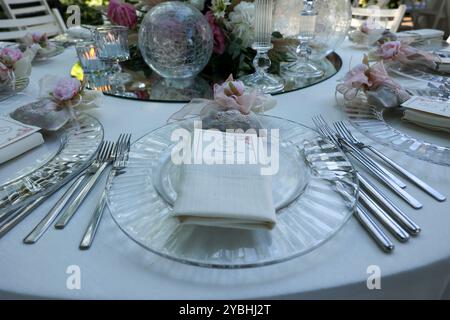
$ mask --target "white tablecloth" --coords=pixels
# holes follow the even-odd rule
[[[0,240],[0,298],[28,297],[51,298],[64,298],[187,299],[294,298],[440,298],[448,296],[447,288],[450,275],[450,201],[439,203],[408,183],[408,190],[424,204],[424,208],[417,211],[411,209],[401,200],[394,201],[421,225],[423,232],[405,244],[396,243],[396,250],[391,254],[382,253],[354,218],[330,241],[310,254],[287,262],[266,267],[238,270],[220,270],[190,266],[164,259],[141,248],[120,231],[109,214],[105,214],[92,248],[87,251],[78,251],[78,245],[101,191],[98,187],[83,205],[67,228],[62,231],[51,228],[36,245],[26,245],[21,242],[24,236],[40,221],[63,191],[59,192]],[[89,112],[104,124],[106,139],[115,139],[120,132],[132,132],[135,139],[164,124],[168,117],[182,105],[135,101],[105,96],[102,107]],[[270,114],[294,120],[312,126],[311,116],[321,113],[331,119],[342,119],[343,115],[336,105],[334,93],[335,83],[349,68],[350,61],[354,64],[360,62],[363,52],[352,50],[347,42],[339,51],[345,64],[337,76],[311,88],[277,96],[278,105]],[[31,86],[25,91],[30,97],[18,96],[1,103],[0,109],[10,108],[31,100],[37,93],[37,81],[46,74],[67,74],[76,59],[74,48],[68,48],[64,54],[34,66]],[[450,168],[419,161],[384,147],[379,147],[388,155],[414,172],[440,191],[450,196]],[[368,277],[367,268],[372,265],[379,266],[381,273],[381,290],[368,290],[366,283]],[[80,267],[81,289],[67,289],[66,282],[69,276],[66,272],[73,265]]]

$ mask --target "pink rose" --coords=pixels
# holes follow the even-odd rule
[[[111,0],[108,7],[107,14],[108,18],[115,24],[127,27],[131,29],[135,28],[137,24],[137,17],[136,10],[133,5],[126,3],[122,3],[118,0]]]
[[[225,36],[221,28],[216,24],[214,15],[212,11],[208,11],[205,15],[210,26],[213,34],[214,44],[213,48],[213,52],[219,55],[223,54],[225,50]]]
[[[4,48],[0,50],[0,59],[3,64],[10,68],[13,68],[16,62],[21,59],[23,58],[23,54],[20,49],[12,47],[4,47]]]
[[[61,102],[70,100],[79,94],[81,88],[81,84],[80,81],[74,78],[62,78],[57,81],[57,82],[53,90],[52,95],[55,99]]]
[[[391,41],[385,43],[381,45],[379,55],[385,60],[391,60],[393,59],[400,53],[402,45],[400,41]]]

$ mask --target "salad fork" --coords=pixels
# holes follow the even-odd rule
[[[79,246],[80,249],[85,250],[90,248],[94,239],[97,230],[105,208],[106,202],[107,193],[111,184],[112,179],[116,176],[122,173],[127,163],[130,146],[131,134],[127,134],[120,136],[116,144],[113,166],[108,176],[107,182],[100,199],[97,205]]]
[[[343,121],[338,121],[340,122],[336,122],[336,128],[340,135],[351,143],[358,147],[360,149],[366,149],[370,151],[392,167],[416,185],[434,198],[439,201],[445,201],[446,197],[413,174],[395,162],[384,155],[372,146],[368,145],[357,139],[354,136],[351,132],[348,127]]]
[[[55,228],[59,229],[63,229],[69,222],[74,215],[76,211],[82,203],[109,164],[113,161],[113,155],[116,149],[116,145],[111,142],[106,142],[103,151],[88,169],[87,172],[88,175],[86,179],[88,179],[86,183],[81,190],[71,202],[60,217],[55,224]]]

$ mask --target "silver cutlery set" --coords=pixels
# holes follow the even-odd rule
[[[355,138],[345,122],[341,121],[334,123],[332,128],[320,115],[312,118],[317,130],[321,136],[339,148],[351,158],[357,164],[373,176],[389,189],[396,194],[415,210],[420,209],[423,205],[405,190],[406,185],[397,175],[408,180],[439,202],[445,201],[446,197],[422,180],[395,162],[388,158],[372,146],[363,143]],[[421,228],[395,204],[386,194],[379,190],[362,171],[358,169],[356,173],[361,187],[355,213],[355,217],[383,250],[387,252],[393,251],[395,246],[390,238],[375,221],[379,221],[399,242],[405,242],[409,240],[411,235],[419,235]]]
[[[103,213],[106,203],[106,194],[108,185],[110,185],[112,178],[124,172],[128,161],[128,155],[131,143],[131,134],[121,134],[116,142],[103,141],[100,146],[96,156],[90,166],[74,179],[74,181],[63,195],[55,204],[48,213],[24,239],[24,243],[29,244],[33,244],[37,242],[56,219],[55,228],[62,229],[66,227],[81,205],[107,168],[112,165],[105,188],[100,198],[78,248],[83,249],[89,249],[93,241]],[[9,212],[7,217],[0,219],[0,238],[13,228],[36,208],[51,196],[50,194],[39,198],[25,206]]]
[[[322,116],[317,116],[312,118],[317,130],[324,139],[350,156],[354,163],[365,169],[355,171],[360,187],[359,196],[354,215],[360,223],[384,251],[389,252],[393,251],[395,246],[392,240],[376,222],[380,222],[388,232],[401,242],[409,241],[411,235],[419,235],[421,228],[366,176],[367,172],[398,196],[414,209],[420,209],[423,205],[405,190],[406,185],[400,178],[405,178],[429,195],[438,201],[445,201],[446,197],[418,177],[387,157],[375,148],[356,139],[344,121],[335,122],[331,128]],[[79,208],[108,167],[112,166],[107,178],[107,182],[79,245],[80,250],[89,249],[94,239],[105,208],[108,189],[114,177],[123,173],[127,165],[131,138],[131,134],[121,134],[116,143],[106,141],[102,142],[95,158],[88,168],[75,178],[68,189],[45,216],[22,241],[27,244],[34,244],[40,239],[53,223],[56,229],[64,229],[69,223]],[[40,197],[29,204],[6,213],[0,219],[0,238],[19,223],[37,207],[52,195],[48,194]]]

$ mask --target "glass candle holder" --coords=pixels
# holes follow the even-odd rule
[[[240,78],[247,87],[255,87],[266,93],[275,93],[284,89],[283,81],[274,75],[269,74],[268,70],[271,64],[268,52],[273,46],[271,42],[273,5],[273,0],[255,0],[255,28],[254,41],[252,47],[256,52],[256,55],[253,61],[255,71],[254,73]]]
[[[113,74],[110,80],[116,83],[124,83],[130,81],[131,77],[129,74],[123,73],[119,62],[125,61],[130,59],[128,40],[128,28],[121,26],[102,26],[94,29],[94,39],[99,51],[99,58],[112,61],[114,66],[112,68]]]
[[[323,76],[324,72],[317,67],[310,59],[311,53],[310,43],[315,37],[316,28],[318,13],[315,7],[316,0],[303,0],[303,8],[300,13],[298,38],[299,44],[296,49],[297,61],[287,64],[283,66],[283,73],[291,77],[312,78],[317,78]]]
[[[111,70],[111,64],[108,60],[100,59],[99,54],[99,50],[93,41],[84,41],[76,43],[76,51],[81,65],[85,74],[100,73],[106,73]]]

